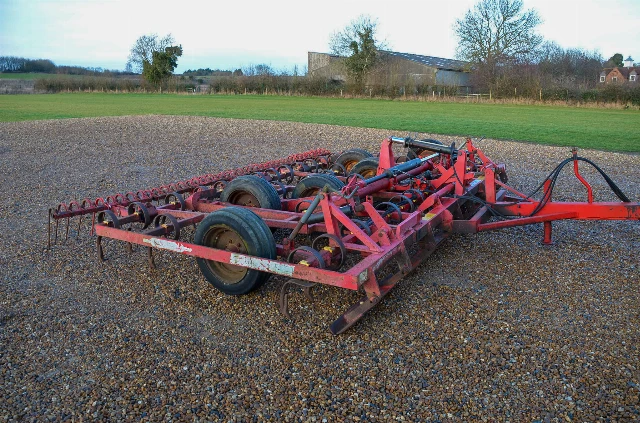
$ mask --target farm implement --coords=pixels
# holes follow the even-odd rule
[[[414,269],[446,239],[454,233],[473,233],[522,225],[543,224],[543,243],[552,243],[552,222],[559,220],[640,220],[640,204],[629,200],[599,167],[573,150],[572,155],[560,163],[532,193],[524,194],[509,186],[504,165],[493,162],[469,139],[459,148],[432,140],[392,137],[383,140],[377,156],[358,148],[337,154],[318,149],[272,161],[139,191],[61,204],[49,211],[49,244],[58,242],[61,229],[67,239],[72,219],[91,215],[91,233],[95,235],[98,258],[105,260],[104,239],[122,240],[130,252],[134,243],[146,248],[149,265],[154,268],[154,249],[193,256],[206,280],[225,294],[238,295],[249,293],[267,281],[272,273],[286,277],[279,293],[279,308],[288,317],[289,288],[298,287],[311,299],[310,290],[317,283],[362,292],[363,296],[329,327],[334,334],[343,333],[386,296],[402,278]],[[561,169],[572,164],[575,176],[584,186],[588,196],[585,202],[554,201],[552,197]],[[602,176],[620,201],[595,203],[592,187],[579,172],[580,162],[593,166]],[[402,158],[394,155],[393,145],[404,148]]]

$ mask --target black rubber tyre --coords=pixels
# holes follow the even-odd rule
[[[423,153],[427,152],[431,152],[431,150],[417,147],[413,147],[415,148],[409,148],[408,152],[407,153],[407,157],[410,159],[414,159],[420,157],[422,157],[428,155]],[[440,145],[444,145],[441,141],[433,139],[423,139],[425,140],[420,140],[423,141],[429,142],[431,143]]]
[[[269,259],[276,259],[276,244],[273,236],[268,226],[254,213],[248,209],[237,207],[228,207],[211,213],[198,225],[195,235],[195,243],[201,245]],[[240,295],[248,293],[267,281],[272,274],[229,264],[198,258],[197,263],[206,280],[217,289],[228,295]]]
[[[366,179],[376,176],[377,171],[379,164],[379,158],[368,158],[363,160],[362,160],[352,167],[350,174],[360,174]]]
[[[232,204],[250,207],[258,207],[268,209],[281,210],[281,200],[275,187],[265,180],[255,175],[247,175],[235,178],[225,187],[221,195],[220,200],[224,202],[228,202]]]
[[[347,173],[350,173],[351,168],[357,163],[362,160],[368,158],[374,157],[371,153],[363,149],[356,148],[354,149],[346,150],[336,158],[335,163],[339,163],[346,169]]]
[[[292,193],[292,198],[302,198],[315,196],[325,185],[328,185],[331,190],[339,191],[344,187],[344,183],[334,175],[328,174],[311,174],[299,181]]]

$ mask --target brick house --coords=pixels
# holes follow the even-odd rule
[[[625,82],[630,83],[637,83],[640,75],[640,66],[634,66],[633,59],[629,56],[624,62],[624,66],[622,67],[606,68],[602,70],[599,76],[599,83],[621,83]]]

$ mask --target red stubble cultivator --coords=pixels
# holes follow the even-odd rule
[[[222,292],[232,295],[246,294],[260,286],[274,273],[287,278],[280,291],[279,304],[282,313],[288,317],[287,292],[291,286],[300,286],[310,299],[310,288],[318,283],[362,292],[363,296],[330,326],[334,334],[343,333],[373,307],[406,275],[414,269],[453,233],[472,233],[515,226],[543,223],[545,243],[551,243],[552,221],[567,219],[594,220],[640,220],[640,204],[629,200],[602,170],[573,150],[573,155],[560,163],[533,193],[526,195],[508,186],[505,166],[492,161],[468,138],[461,148],[446,146],[437,141],[390,137],[383,141],[378,157],[360,149],[349,150],[339,155],[320,149],[230,171],[196,177],[190,180],[146,190],[60,205],[50,210],[49,243],[58,241],[59,220],[66,221],[65,239],[69,234],[70,218],[92,215],[91,231],[96,237],[98,257],[104,261],[102,239],[107,238],[124,241],[129,251],[133,242],[147,248],[150,267],[154,267],[153,250],[158,249],[193,256],[206,280]],[[551,198],[561,168],[572,163],[575,175],[587,189],[587,202],[556,202]],[[578,172],[579,161],[592,165],[600,172],[620,201],[616,202],[594,202],[591,186]],[[391,148],[396,143],[407,147],[407,155],[396,159]],[[183,227],[196,226],[194,239],[182,239]]]

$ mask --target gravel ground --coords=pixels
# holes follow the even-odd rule
[[[243,421],[541,421],[636,421],[640,419],[640,262],[640,222],[562,222],[554,225],[554,246],[541,246],[541,225],[452,237],[358,324],[341,336],[331,336],[327,326],[359,297],[354,292],[318,286],[313,304],[297,293],[290,299],[294,323],[280,316],[276,304],[281,278],[275,277],[257,292],[241,297],[226,297],[207,285],[192,258],[165,253],[156,254],[157,270],[149,270],[143,248],[128,256],[120,244],[107,244],[107,263],[97,263],[93,240],[83,228],[80,236],[46,251],[46,210],[59,202],[144,188],[324,146],[334,151],[360,146],[375,151],[380,141],[389,131],[291,123],[188,117],[150,116],[0,123],[0,246],[0,421],[92,420]],[[535,187],[569,153],[568,149],[486,139],[479,144],[494,160],[506,163],[512,186],[525,191]],[[601,165],[631,199],[640,200],[640,156],[589,151],[580,153]],[[568,177],[558,186],[556,199],[586,198],[584,189]],[[600,178],[585,170],[599,200],[613,199]],[[452,137],[431,136],[449,143]]]

